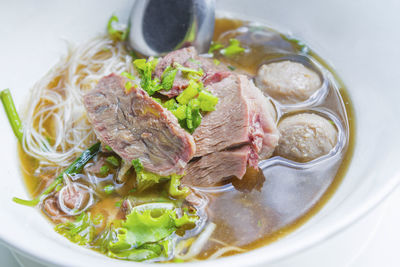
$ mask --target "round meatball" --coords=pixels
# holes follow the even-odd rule
[[[319,75],[314,71],[309,69],[300,63],[287,60],[263,65],[259,69],[256,78],[255,77],[256,84],[264,93],[284,104],[293,104],[307,100],[312,95],[321,87],[321,80]]]
[[[318,115],[309,113],[303,113],[284,118],[279,124],[278,127],[281,136],[276,151],[277,154],[288,159],[300,162],[305,162],[310,161],[324,155],[328,154],[331,149],[336,145],[338,132],[335,126],[328,120]]]

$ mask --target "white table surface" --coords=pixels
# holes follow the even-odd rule
[[[323,243],[309,250],[298,254],[291,258],[278,263],[272,264],[271,267],[282,267],[297,266],[318,267],[322,266],[327,267],[368,267],[383,266],[388,267],[400,266],[400,255],[399,251],[400,233],[400,213],[398,208],[400,201],[400,188],[399,188],[380,205],[366,216],[343,232],[337,235]],[[33,262],[19,255],[14,255],[4,246],[0,244],[0,266],[13,267],[41,267],[42,265]]]

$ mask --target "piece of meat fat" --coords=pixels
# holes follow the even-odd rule
[[[241,81],[243,92],[243,96],[247,99],[250,113],[250,139],[253,147],[261,159],[269,158],[273,153],[279,141],[279,131],[277,128],[275,121],[275,114],[272,114],[274,111],[271,103],[254,84],[253,81],[248,80],[245,76],[239,75]]]
[[[233,176],[241,180],[246,172],[247,164],[251,152],[251,148],[248,144],[241,147],[226,151],[220,151],[209,154],[202,157],[196,161],[193,161],[188,164],[185,170],[186,174],[182,179],[182,184],[193,186],[210,186],[215,185]]]
[[[112,74],[101,79],[96,87],[84,96],[84,104],[87,111],[88,118],[91,123],[98,138],[103,142],[108,145],[125,161],[130,162],[134,159],[139,159],[146,170],[164,176],[172,174],[182,174],[183,170],[187,163],[194,155],[196,148],[193,137],[182,128],[180,126],[175,116],[155,101],[144,91],[140,88],[134,87],[130,88],[129,94],[125,92],[125,84],[128,80],[124,77]]]

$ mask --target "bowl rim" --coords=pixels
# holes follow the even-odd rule
[[[336,234],[342,231],[352,224],[358,221],[372,211],[396,189],[400,183],[400,171],[398,170],[389,178],[386,183],[365,201],[356,205],[352,208],[353,212],[345,215],[329,224],[324,226],[324,231],[316,231],[308,234],[308,237],[301,242],[296,242],[293,246],[289,246],[284,250],[279,251],[279,253],[267,254],[264,253],[262,257],[258,257],[264,252],[265,246],[240,254],[207,261],[210,264],[219,264],[223,263],[232,266],[243,266],[243,263],[250,266],[275,262],[289,255],[294,255],[311,248],[326,240],[330,239]],[[33,253],[30,244],[21,240],[14,239],[11,232],[0,232],[0,241],[17,253],[44,264],[53,264],[65,266],[76,265],[80,265],[85,264],[78,258],[61,258],[54,254],[48,252],[50,251],[40,251],[40,253]],[[248,16],[244,16],[239,14],[230,12],[228,13],[217,11],[217,15],[221,17],[233,17],[246,20],[250,19]],[[193,263],[189,262],[184,264],[190,266],[203,266],[204,262]],[[276,26],[278,25],[270,24],[276,29],[282,32],[289,32]],[[257,22],[263,23],[270,25],[264,20],[257,18]],[[155,266],[160,264],[150,264],[146,263],[147,266]],[[171,266],[181,266],[181,264],[177,265],[172,263]],[[104,265],[108,263],[110,261],[105,261]],[[356,142],[355,148],[358,146]]]

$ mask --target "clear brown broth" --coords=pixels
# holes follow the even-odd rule
[[[270,169],[265,175],[266,180],[261,189],[248,192],[243,192],[236,190],[230,190],[226,192],[212,193],[203,192],[210,200],[208,209],[210,222],[214,222],[217,226],[212,238],[248,250],[257,248],[278,240],[297,229],[320,210],[335,192],[344,177],[350,163],[353,152],[355,131],[354,113],[350,98],[342,82],[328,65],[317,55],[313,51],[309,51],[307,55],[313,58],[333,75],[332,79],[338,87],[348,117],[341,118],[348,121],[349,131],[347,148],[332,165],[332,177],[324,180],[315,178],[321,173],[325,171],[323,167],[314,169],[314,173],[307,174],[302,178],[295,178],[296,172],[286,174],[288,170],[278,166]],[[28,190],[32,197],[37,196],[61,169],[56,166],[46,173],[34,174],[40,164],[29,156],[19,147],[19,152],[24,180]],[[277,58],[282,55],[271,50],[267,47],[253,46],[250,42],[251,53],[245,56],[228,59],[222,57],[218,58],[225,63],[233,66],[251,75],[255,75],[257,68],[266,61]],[[242,26],[247,22],[223,18],[216,20],[214,36],[214,40],[218,40],[226,43],[231,34],[225,34]],[[102,202],[103,206],[96,204],[91,211],[113,210],[119,212],[115,205],[122,198],[115,194],[107,197]],[[216,251],[221,245],[210,240],[198,258],[203,260]],[[279,37],[278,44],[283,44],[294,53],[300,53],[302,46],[294,41],[288,41],[275,32]],[[337,108],[337,102],[328,96],[324,106],[333,109]],[[271,190],[278,188],[280,194],[274,199],[283,199],[286,204],[281,206],[268,196],[276,197],[276,192]],[[278,186],[284,180],[283,176],[288,177],[286,183],[287,187]],[[293,191],[300,192],[293,201],[285,201],[293,197]],[[258,173],[248,173],[249,176],[256,177]],[[301,206],[289,206],[294,203],[301,203]],[[49,133],[51,133],[51,122],[49,122]],[[297,214],[291,213],[292,210],[297,210]],[[231,252],[225,255],[236,254]],[[315,185],[318,179],[319,185]]]

